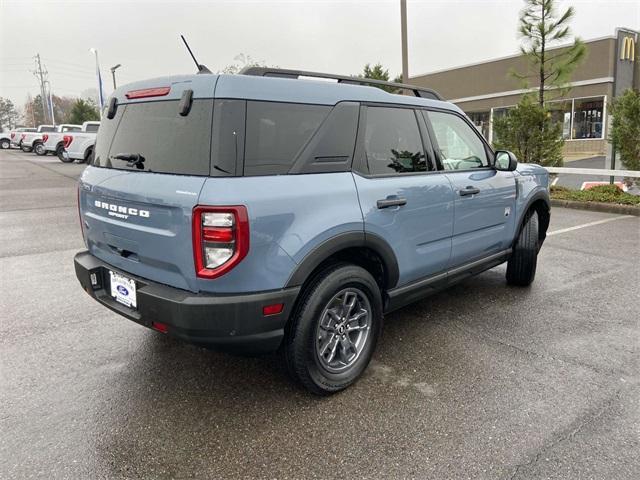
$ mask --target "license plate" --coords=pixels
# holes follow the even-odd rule
[[[134,309],[137,308],[136,285],[134,280],[113,271],[109,271],[110,276],[111,294],[116,301],[126,306]]]

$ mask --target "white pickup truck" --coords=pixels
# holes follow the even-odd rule
[[[51,132],[55,131],[56,126],[52,125],[38,125],[36,132],[22,132],[20,140],[20,147],[23,152],[31,152],[35,145],[41,144],[42,140],[42,134],[46,132]],[[45,153],[41,153],[42,156]]]
[[[36,132],[36,128],[20,127],[10,131],[10,146],[14,146],[20,148],[21,141],[21,137],[22,133],[31,132]]]
[[[76,160],[83,162],[87,161],[92,155],[100,122],[85,122],[81,132],[72,132],[68,133],[63,136],[64,151],[60,160],[66,163]]]
[[[66,132],[76,132],[81,131],[83,127],[82,125],[67,124],[61,124],[56,127],[56,131],[48,133],[44,133],[42,136],[42,147],[34,145],[33,147],[36,154],[40,155],[41,149],[44,149],[44,155],[50,153],[54,153],[60,158],[62,157],[62,153],[64,149],[63,142],[63,137]]]

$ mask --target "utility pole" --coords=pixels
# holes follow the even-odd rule
[[[43,120],[46,122],[48,118],[48,110],[46,106],[45,78],[48,74],[45,68],[44,72],[43,70],[41,62],[40,54],[38,54],[34,57],[36,61],[36,70],[31,72],[39,79],[40,85],[41,95],[41,99],[43,111]]]
[[[406,0],[400,0],[401,14],[401,28],[402,62],[402,82],[406,84],[409,80],[408,73],[408,54],[407,31],[407,13]]]

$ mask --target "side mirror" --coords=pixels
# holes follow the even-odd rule
[[[516,170],[517,164],[517,159],[513,153],[505,150],[506,151],[496,151],[495,154],[494,169],[501,171],[512,171]]]

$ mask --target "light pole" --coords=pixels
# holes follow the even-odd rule
[[[98,53],[97,49],[93,48],[90,48],[89,51],[94,54],[95,58],[96,66],[96,71],[98,86],[98,93],[99,107],[100,117],[102,117],[102,111],[104,106],[104,102],[101,76],[99,64]]]
[[[113,82],[113,86],[114,90],[117,88],[116,83],[116,79],[115,72],[120,66],[121,68],[121,64],[118,64],[110,68],[112,75]]]
[[[44,83],[47,85],[48,89],[48,100],[51,117],[52,123],[55,126],[54,108],[52,96],[51,85],[50,83],[47,79]]]
[[[407,19],[406,0],[400,0],[401,12],[401,37],[402,59],[402,82],[406,84],[408,83],[408,68],[407,35]]]

